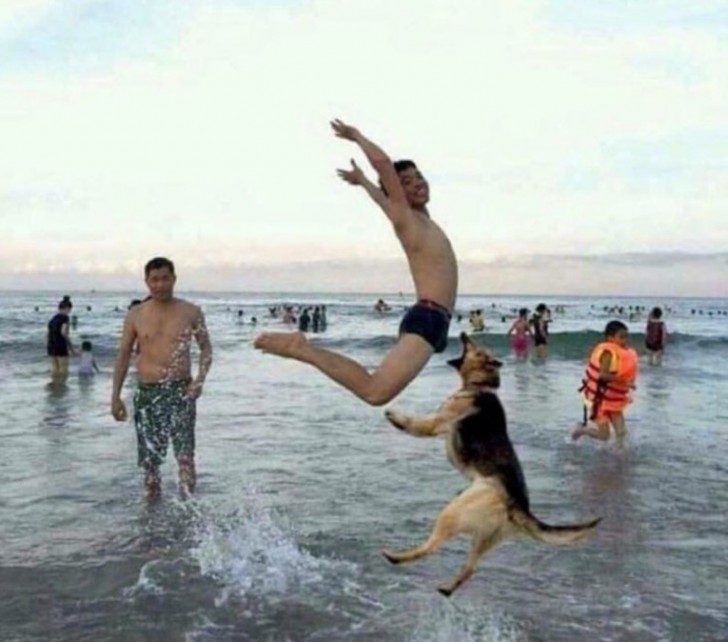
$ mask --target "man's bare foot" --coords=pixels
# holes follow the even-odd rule
[[[294,332],[290,333],[278,332],[270,332],[259,335],[254,342],[254,347],[268,353],[288,358],[303,360],[308,346],[308,340],[302,332]]]

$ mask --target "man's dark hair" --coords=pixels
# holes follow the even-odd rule
[[[393,162],[393,166],[395,170],[398,174],[408,169],[418,169],[414,161],[406,159],[401,159],[403,160],[398,160]]]
[[[612,320],[606,324],[604,333],[606,337],[611,337],[615,336],[618,332],[623,331],[627,332],[628,330],[627,326],[622,322],[618,320]]]
[[[174,265],[172,261],[166,258],[162,257],[156,257],[147,262],[144,269],[145,277],[148,277],[151,271],[166,268],[168,268],[173,275],[175,274]]]
[[[659,307],[654,307],[651,312],[651,316],[655,319],[660,319],[662,315],[662,309]]]
[[[404,171],[411,168],[418,169],[414,161],[406,159],[402,159],[393,162],[393,166],[397,175]],[[387,192],[380,179],[379,186],[384,195],[388,196]]]

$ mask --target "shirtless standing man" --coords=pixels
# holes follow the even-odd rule
[[[378,175],[381,189],[368,179],[352,159],[352,170],[338,170],[338,175],[349,184],[362,187],[388,217],[407,257],[418,300],[407,312],[401,322],[399,340],[372,374],[348,357],[310,344],[303,333],[265,333],[256,338],[254,346],[263,351],[310,364],[369,404],[377,406],[387,403],[402,391],[420,372],[434,352],[443,352],[447,345],[449,325],[456,298],[458,275],[456,259],[450,242],[440,227],[431,220],[427,209],[429,186],[413,162],[405,160],[393,163],[384,151],[365,137],[354,127],[336,119],[331,125],[336,136],[354,142],[359,146]]]
[[[124,324],[120,346],[115,365],[111,401],[111,414],[118,422],[127,420],[127,410],[120,396],[135,345],[137,346],[136,365],[138,384],[134,397],[134,415],[138,444],[138,464],[145,469],[145,486],[149,497],[156,497],[162,489],[159,468],[165,456],[170,437],[179,468],[179,485],[183,496],[195,491],[196,475],[194,460],[196,404],[212,362],[212,349],[203,314],[198,306],[173,296],[173,291],[176,280],[173,263],[169,259],[157,257],[151,260],[145,265],[145,281],[150,293],[149,299],[129,309]],[[193,337],[197,341],[200,351],[198,375],[192,380],[190,348]]]

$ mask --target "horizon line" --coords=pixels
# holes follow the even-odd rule
[[[613,299],[617,298],[640,299],[726,299],[726,296],[688,295],[671,295],[613,294],[597,294],[541,293],[535,294],[531,293],[515,292],[497,294],[484,292],[460,292],[456,296],[503,298],[509,297],[552,298],[562,297],[567,298],[579,298],[583,299],[596,298]],[[312,290],[230,290],[180,289],[175,290],[175,294],[207,294],[258,295],[280,294],[373,296],[380,295],[395,297],[406,296],[415,297],[415,292],[399,291],[372,291],[326,290],[322,291]],[[60,292],[76,295],[85,294],[137,294],[143,290],[132,290],[100,287],[100,288],[83,289],[63,288],[48,289],[0,288],[0,294],[32,293],[56,295]]]

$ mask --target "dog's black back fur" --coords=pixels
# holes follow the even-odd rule
[[[464,465],[474,468],[484,477],[497,476],[500,480],[514,505],[529,513],[528,492],[521,466],[507,433],[506,416],[502,405],[496,394],[486,391],[477,393],[473,405],[479,410],[460,421],[456,430],[455,449],[460,460]]]

